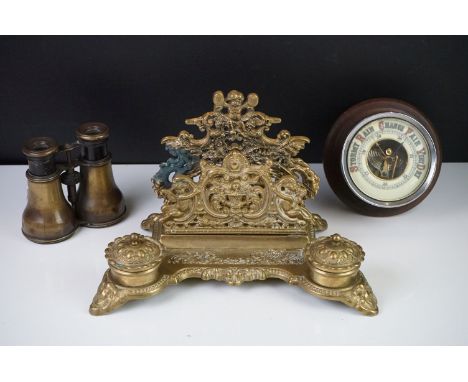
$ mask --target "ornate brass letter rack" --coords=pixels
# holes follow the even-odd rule
[[[309,293],[325,299],[340,301],[367,315],[375,315],[378,311],[376,298],[359,268],[365,254],[359,245],[338,235],[316,238],[314,234],[327,228],[327,223],[319,215],[311,213],[305,206],[305,200],[315,196],[319,187],[319,178],[297,154],[310,139],[303,136],[293,136],[286,130],[281,130],[275,139],[264,135],[271,125],[282,121],[255,110],[259,100],[257,94],[249,94],[246,101],[243,94],[233,90],[225,98],[222,92],[216,91],[213,97],[214,109],[200,117],[186,120],[187,125],[196,125],[206,135],[199,140],[185,130],[177,136],[165,137],[162,141],[171,157],[153,178],[153,188],[158,196],[165,199],[161,212],[152,214],[142,222],[142,228],[153,232],[151,237],[135,233],[115,239],[105,251],[109,265],[90,307],[91,314],[99,315],[107,313],[131,300],[144,298],[160,293],[166,286],[178,283],[188,278],[224,281],[232,286],[248,281],[277,278],[302,288]]]

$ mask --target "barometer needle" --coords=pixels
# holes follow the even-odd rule
[[[377,140],[376,144],[377,146],[384,156],[387,156],[379,144]]]
[[[407,138],[406,136],[405,139],[402,141],[397,149],[396,151],[395,149],[395,154],[397,154],[405,142]]]
[[[396,155],[394,164],[392,174],[392,179],[394,178],[395,174],[396,167],[399,159],[398,155]]]

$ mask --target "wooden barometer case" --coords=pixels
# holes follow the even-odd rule
[[[165,137],[162,141],[171,157],[152,179],[154,192],[164,200],[161,212],[150,214],[142,223],[142,228],[152,233],[149,237],[136,232],[116,239],[108,245],[105,254],[109,265],[90,307],[90,314],[101,315],[110,312],[131,300],[146,298],[159,293],[166,287],[190,278],[223,281],[233,286],[249,281],[276,278],[300,287],[310,294],[326,299],[339,301],[367,315],[378,314],[377,301],[363,274],[359,270],[365,254],[359,245],[337,234],[317,238],[316,233],[327,229],[327,221],[305,208],[305,200],[315,196],[319,188],[319,178],[304,161],[296,156],[310,139],[302,136],[293,136],[286,130],[281,130],[275,138],[265,135],[272,125],[280,123],[280,119],[255,110],[259,100],[256,94],[249,94],[246,99],[242,93],[232,90],[225,97],[221,91],[215,92],[213,97],[214,109],[199,117],[186,120],[186,124],[196,126],[206,135],[198,140],[188,131],[181,131],[178,136]]]
[[[327,179],[332,189],[343,202],[360,213],[373,216],[389,216],[405,212],[420,203],[430,193],[436,182],[441,168],[441,147],[438,136],[431,123],[425,115],[413,106],[403,101],[385,98],[376,98],[359,103],[348,109],[337,119],[328,136],[324,150],[324,168]]]

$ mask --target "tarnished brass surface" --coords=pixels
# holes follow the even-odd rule
[[[80,125],[76,131],[76,135],[79,140],[89,142],[96,142],[98,143],[109,138],[109,129],[107,125],[103,123],[99,122],[88,122]]]
[[[29,168],[26,172],[26,176],[28,184],[27,203],[22,216],[22,231],[26,238],[34,242],[42,244],[59,242],[71,236],[78,226],[72,209],[65,199],[60,182],[60,171],[57,170],[53,156],[58,150],[58,145],[54,140],[48,137],[38,137],[28,140],[23,147],[23,154],[27,157]]]
[[[77,217],[81,220],[83,225],[96,228],[109,226],[117,223],[122,220],[125,215],[126,208],[123,196],[120,190],[115,183],[111,165],[111,157],[107,147],[107,142],[109,135],[109,129],[106,124],[98,122],[89,122],[81,125],[75,132],[80,144],[80,160],[79,160],[81,179],[76,202],[76,211]]]
[[[108,313],[131,300],[144,298],[160,293],[166,286],[178,283],[188,278],[223,281],[231,285],[238,285],[248,281],[276,278],[300,287],[309,293],[325,299],[340,301],[367,315],[375,315],[378,311],[376,298],[359,268],[365,254],[359,245],[336,234],[329,237],[316,238],[316,233],[327,228],[327,222],[304,207],[306,199],[315,196],[319,187],[319,179],[306,163],[295,157],[309,140],[305,137],[295,137],[285,130],[280,131],[275,139],[264,134],[272,124],[281,122],[279,118],[270,117],[254,109],[258,102],[258,96],[250,93],[246,100],[241,92],[231,90],[226,97],[219,91],[213,95],[214,110],[200,117],[187,120],[187,124],[197,125],[206,136],[196,140],[190,132],[183,131],[176,137],[167,137],[162,140],[172,157],[160,166],[160,170],[153,178],[153,187],[157,195],[165,200],[160,213],[152,213],[142,223],[142,228],[153,232],[151,237],[134,233],[117,239],[109,245],[106,254],[109,265],[91,305],[90,314],[97,315]]]
[[[37,243],[55,243],[66,239],[71,236],[78,226],[71,206],[66,201],[62,189],[58,172],[47,179],[42,179],[36,178],[27,173],[28,184],[27,205],[23,213],[22,220],[22,233],[30,240]]]
[[[36,137],[32,138],[25,142],[22,149],[23,154],[29,159],[42,158],[49,158],[58,151],[58,146],[56,142],[52,138],[48,137]]]
[[[109,128],[105,124],[97,122],[91,122],[80,125],[76,132],[78,142],[59,146],[51,137],[38,137],[29,139],[23,146],[23,154],[27,157],[29,169],[26,174],[28,181],[28,204],[23,214],[22,231],[27,238],[37,243],[53,243],[69,238],[80,224],[90,227],[105,227],[115,224],[124,218],[126,209],[124,200],[121,192],[115,184],[111,164],[111,156],[107,149],[107,140],[109,136]],[[55,156],[59,153],[65,153],[67,160],[67,165],[56,165]],[[80,149],[79,161],[72,159],[72,150]],[[65,199],[62,189],[62,182],[67,188],[68,203]],[[80,173],[74,170],[78,163],[80,167]],[[76,185],[81,183],[77,193]]]
[[[80,169],[81,178],[77,196],[76,207],[76,213],[82,224],[91,227],[106,227],[117,223],[122,220],[125,214],[125,204],[122,193],[115,183],[111,166],[111,160],[109,159],[104,162],[99,164],[81,164]]]

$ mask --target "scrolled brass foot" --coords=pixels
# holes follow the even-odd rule
[[[110,312],[119,307],[127,302],[125,290],[118,287],[118,285],[111,279],[110,274],[110,270],[106,270],[108,271],[105,273],[91,304],[89,310],[91,314],[96,316],[105,314]]]
[[[361,247],[356,243],[337,234],[317,239],[311,246],[307,260],[310,270],[311,281],[315,284],[324,287],[323,297],[340,301],[367,315],[374,315],[378,314],[377,300],[371,288],[367,282],[364,276],[359,270],[361,264],[364,259],[365,254]]]
[[[366,315],[371,316],[377,315],[379,311],[378,309],[377,300],[370,286],[364,276],[361,273],[361,280],[350,290],[344,293],[342,297],[344,303],[347,305],[356,309],[360,312]]]

